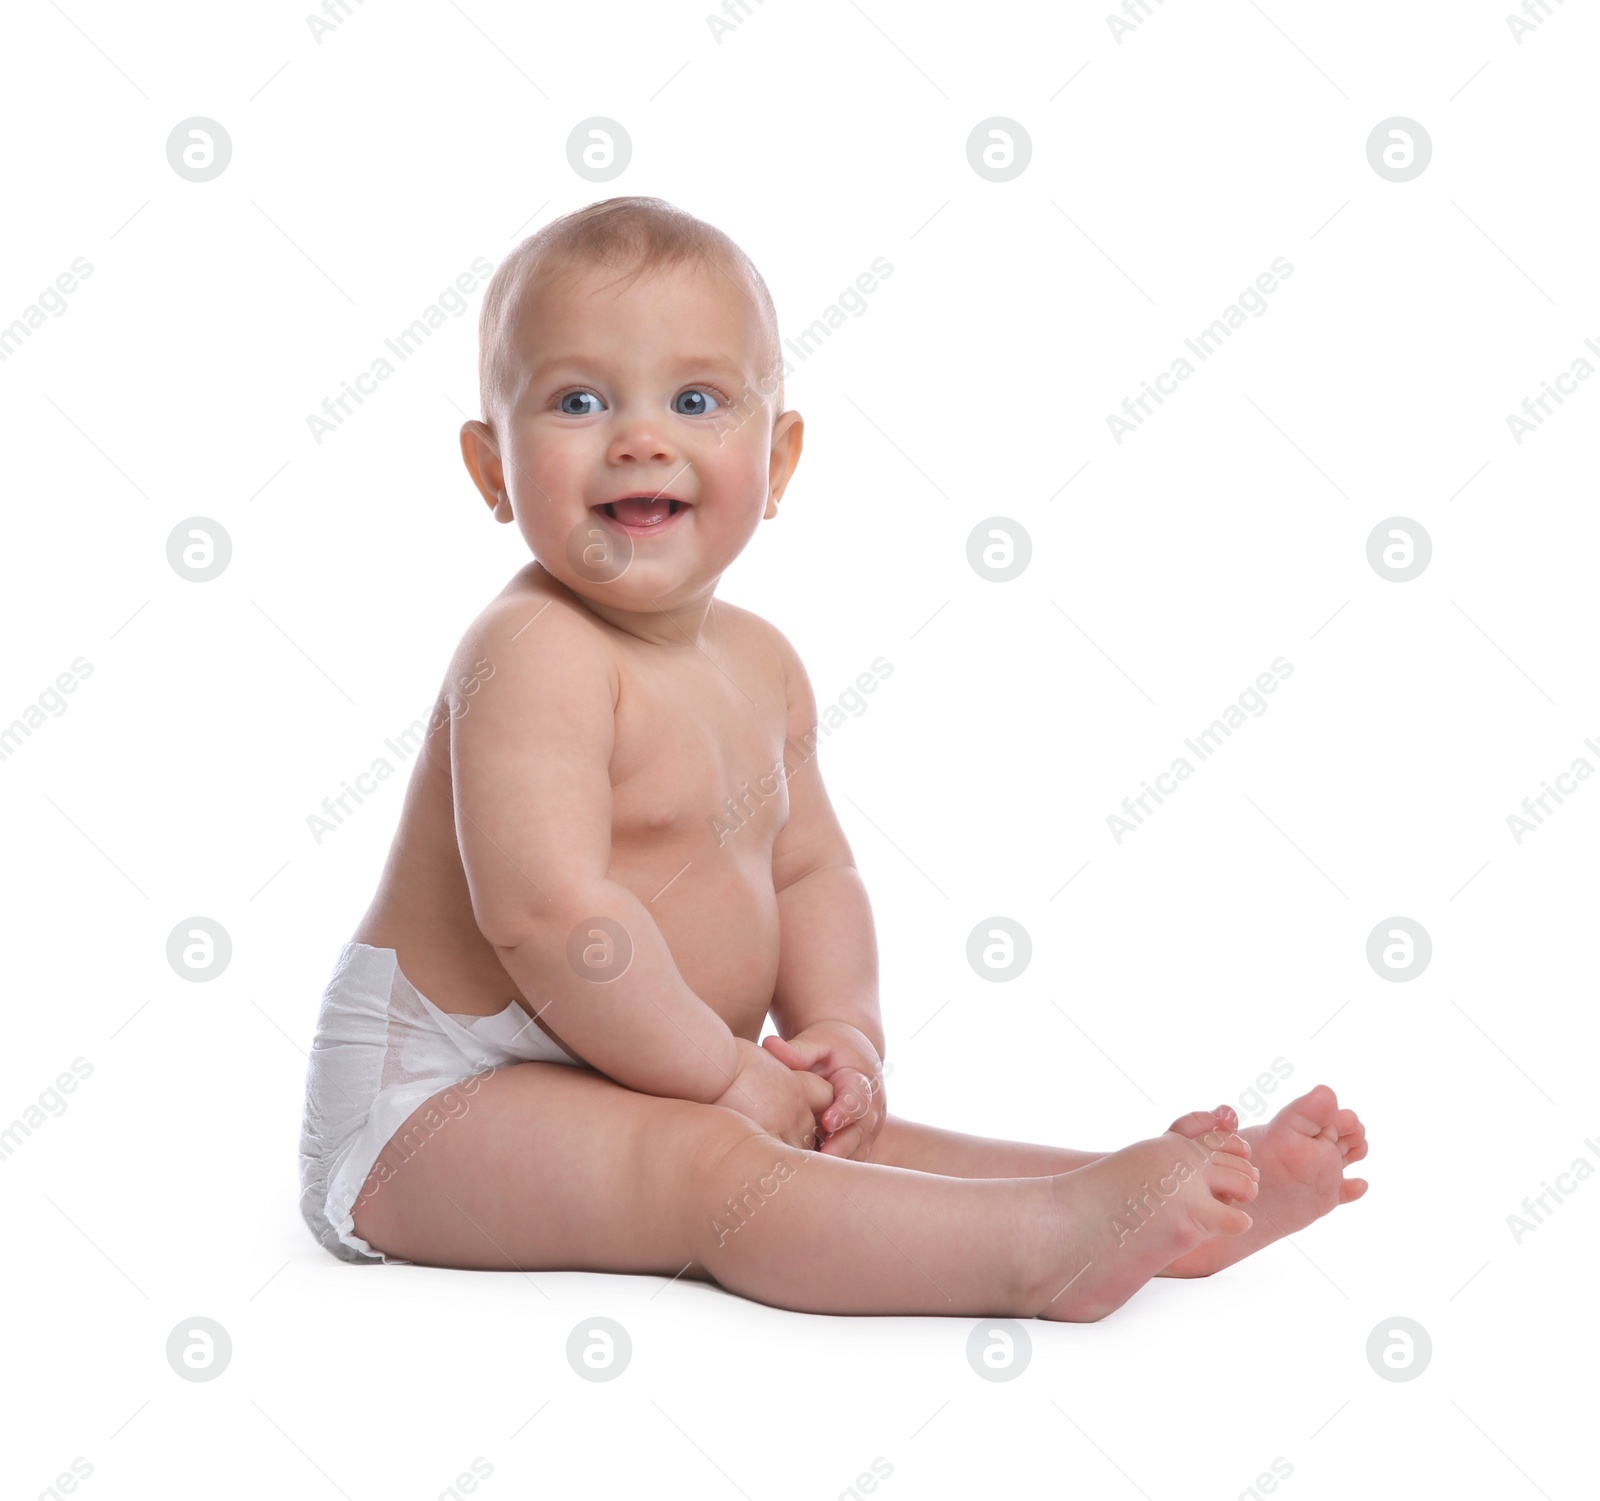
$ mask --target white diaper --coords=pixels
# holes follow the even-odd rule
[[[309,1064],[299,1154],[302,1216],[319,1242],[342,1261],[410,1264],[377,1251],[353,1233],[353,1206],[382,1149],[410,1115],[432,1096],[450,1090],[413,1129],[423,1138],[463,1112],[485,1073],[523,1061],[548,1061],[580,1066],[513,1001],[498,1014],[478,1017],[443,1012],[411,985],[399,968],[396,950],[352,942],[345,944],[322,998]]]

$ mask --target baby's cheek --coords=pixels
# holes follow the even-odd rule
[[[717,453],[719,478],[742,493],[759,494],[764,492],[768,483],[771,452],[765,423],[753,418],[735,431],[726,433]]]
[[[541,442],[529,445],[515,455],[516,467],[515,473],[532,492],[532,499],[571,495],[583,498],[588,467],[584,456],[558,442]]]

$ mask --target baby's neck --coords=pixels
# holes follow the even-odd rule
[[[670,648],[696,648],[708,632],[714,635],[717,629],[714,592],[716,580],[709,581],[696,594],[684,599],[650,604],[644,609],[630,609],[599,601],[578,593],[557,579],[540,565],[534,566],[542,577],[601,620],[618,630],[645,643]]]

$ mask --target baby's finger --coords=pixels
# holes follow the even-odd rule
[[[802,1038],[798,1043],[787,1040],[774,1033],[761,1039],[761,1045],[784,1065],[798,1071],[810,1070],[825,1054],[826,1048],[819,1042]]]
[[[832,1105],[834,1098],[833,1086],[822,1076],[802,1070],[797,1074],[805,1103],[815,1117],[821,1118],[822,1114]]]
[[[822,1124],[830,1131],[839,1129],[865,1117],[871,1109],[871,1082],[861,1071],[853,1069],[841,1069],[832,1076],[834,1091],[830,1107],[822,1117]]]
[[[850,1158],[863,1146],[865,1138],[862,1128],[856,1125],[852,1125],[827,1137],[821,1149],[822,1154]]]
[[[798,1123],[787,1132],[774,1133],[788,1145],[802,1150],[813,1151],[821,1151],[821,1140],[814,1121],[808,1124]]]

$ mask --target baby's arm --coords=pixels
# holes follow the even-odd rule
[[[817,720],[814,696],[805,669],[787,639],[773,632],[786,677],[788,708],[786,757],[790,814],[773,847],[773,878],[780,914],[780,965],[770,1011],[781,1038],[802,1045],[807,1062],[816,1056],[835,1079],[838,1124],[856,1123],[853,1133],[841,1139],[850,1155],[864,1155],[884,1118],[881,1071],[885,1042],[878,1002],[878,958],[870,904],[851,851],[824,788],[815,753]],[[824,1116],[824,1125],[836,1130],[834,1120]],[[845,1073],[837,1068],[848,1057]]]
[[[733,1106],[787,1139],[802,1114],[811,1128],[806,1084],[742,1039],[684,982],[657,924],[633,892],[610,878],[612,800],[609,776],[618,678],[610,651],[589,624],[553,604],[531,625],[524,604],[515,614],[491,609],[465,644],[469,659],[489,658],[495,669],[451,728],[451,760],[457,835],[476,921],[517,985],[570,1050],[616,1082],[643,1093]],[[751,1069],[762,1076],[763,1089],[751,1086]]]

